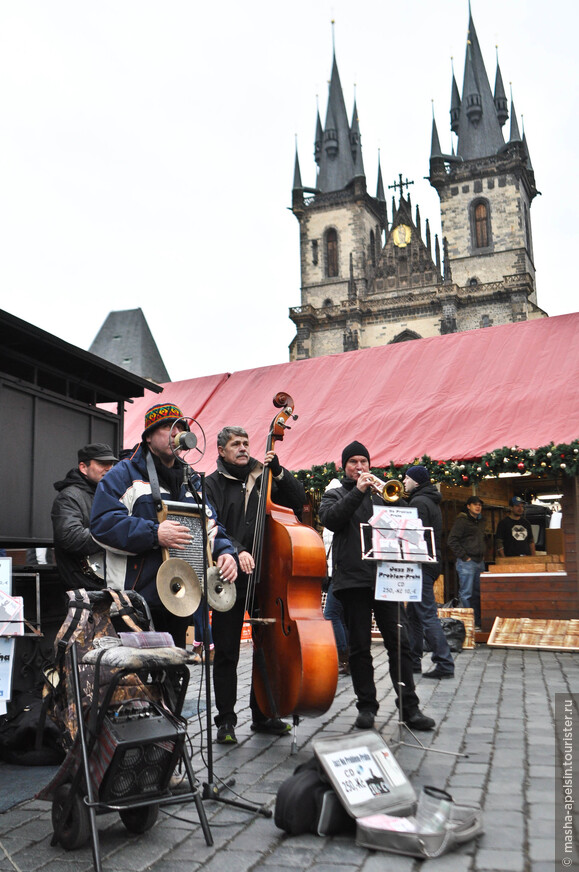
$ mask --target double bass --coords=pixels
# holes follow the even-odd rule
[[[321,607],[321,584],[327,573],[325,548],[322,539],[314,529],[300,522],[291,509],[274,503],[271,496],[273,478],[267,464],[263,471],[253,549],[255,568],[248,582],[248,609],[251,619],[254,650],[253,667],[253,685],[259,707],[268,718],[294,716],[294,723],[301,716],[316,716],[326,712],[335,697],[338,673],[337,651],[332,623],[324,619]],[[298,419],[293,413],[294,401],[288,394],[281,392],[274,397],[274,406],[280,410],[272,422],[267,441],[266,452],[273,450],[276,442],[283,439],[288,419]]]

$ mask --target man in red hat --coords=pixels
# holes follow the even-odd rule
[[[157,510],[161,500],[191,503],[198,507],[201,498],[199,477],[195,474],[188,476],[187,466],[180,457],[183,449],[179,447],[178,434],[189,429],[188,422],[178,407],[170,402],[154,405],[146,412],[142,440],[133,453],[119,463],[97,487],[91,518],[91,532],[94,538],[107,551],[106,582],[109,588],[134,590],[141,594],[149,605],[156,630],[169,632],[179,647],[186,648],[186,633],[192,617],[175,616],[165,608],[158,595],[156,583],[157,573],[162,564],[162,548],[184,550],[191,540],[191,533],[188,527],[170,518],[159,522]],[[211,506],[207,504],[207,532],[209,547],[225,581],[235,581],[237,574],[235,551]]]

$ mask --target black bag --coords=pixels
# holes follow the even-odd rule
[[[319,835],[330,835],[334,833],[354,830],[355,822],[346,812],[328,781],[316,757],[312,758],[296,767],[293,774],[282,783],[277,792],[274,820],[276,826],[291,835],[297,835],[305,833],[313,833]]]
[[[46,718],[46,711],[40,695],[32,692],[18,694],[7,706],[7,714],[0,719],[0,759],[9,764],[32,766],[57,765],[61,763],[65,755],[61,745],[60,731],[52,721]]]
[[[462,651],[464,642],[466,637],[466,631],[464,623],[456,618],[445,617],[439,619],[442,629],[448,643],[451,652],[458,653]],[[432,650],[425,637],[423,643],[423,650],[426,654]]]
[[[461,653],[466,636],[466,630],[463,622],[455,618],[446,617],[440,619],[441,625],[451,652]]]

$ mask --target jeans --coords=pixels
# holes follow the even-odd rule
[[[437,606],[434,594],[434,578],[423,573],[422,578],[422,602],[409,602],[406,609],[409,625],[413,668],[420,671],[423,652],[423,640],[425,637],[432,653],[432,661],[440,672],[454,674],[454,663],[447,640],[438,617]]]
[[[373,588],[356,587],[337,591],[336,595],[343,606],[349,641],[351,677],[359,711],[370,711],[375,714],[379,707],[374,679],[374,670],[371,649],[372,611],[382,636],[384,645],[388,653],[390,678],[398,697],[397,705],[402,704],[402,718],[418,711],[419,700],[415,690],[406,618],[402,604],[375,600]],[[400,641],[398,640],[399,618],[400,615]]]
[[[204,628],[205,604],[203,599],[193,616],[193,620],[195,631],[195,640],[196,646],[204,642]],[[212,645],[213,643],[211,623],[209,625],[209,644]]]
[[[467,608],[473,608],[475,626],[480,626],[481,619],[480,596],[480,575],[485,569],[485,562],[472,560],[467,561],[457,558],[456,563],[456,568],[459,579],[459,597],[462,607]]]
[[[324,618],[331,621],[333,626],[336,641],[337,651],[344,652],[348,647],[348,642],[347,629],[344,620],[344,611],[340,602],[333,593],[333,585],[331,581],[326,596],[326,600],[324,610]]]

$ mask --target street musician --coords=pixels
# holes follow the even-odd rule
[[[352,681],[357,700],[358,715],[355,724],[357,729],[369,729],[373,727],[378,709],[371,645],[372,612],[374,616],[388,654],[390,675],[404,722],[413,730],[432,730],[435,725],[434,720],[421,712],[414,684],[409,639],[405,617],[401,616],[400,650],[398,643],[398,611],[396,602],[374,600],[376,573],[376,564],[362,559],[360,525],[368,522],[373,512],[373,507],[386,505],[385,499],[377,494],[376,477],[370,473],[370,456],[366,447],[359,441],[353,441],[342,451],[342,466],[344,473],[341,487],[326,491],[321,500],[319,516],[322,525],[333,532],[333,580],[334,593],[343,606],[350,647],[349,663]]]
[[[177,646],[185,648],[187,628],[191,622],[191,616],[176,615],[168,611],[160,600],[157,589],[157,574],[163,560],[163,549],[185,550],[191,539],[191,530],[185,525],[169,517],[159,522],[154,491],[159,490],[161,499],[201,505],[200,481],[198,475],[191,475],[187,485],[187,466],[181,458],[179,434],[188,429],[187,420],[176,405],[169,402],[155,405],[146,412],[141,442],[130,456],[118,463],[97,487],[90,522],[91,533],[97,544],[106,550],[106,583],[109,588],[136,590],[148,603],[156,630],[170,632]],[[219,522],[213,506],[206,504],[207,536],[209,548],[223,579],[228,582],[236,581],[237,573],[236,551]]]

